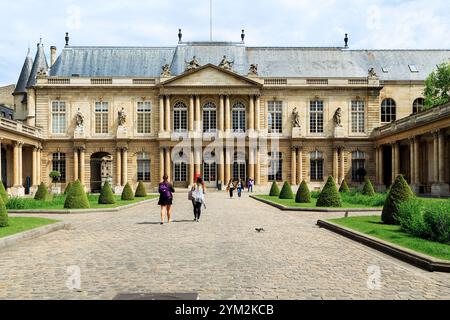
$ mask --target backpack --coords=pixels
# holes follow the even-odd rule
[[[159,186],[159,193],[166,199],[170,199],[172,198],[172,194],[168,185],[164,183],[161,183]]]
[[[202,190],[195,188],[197,189],[193,190],[192,195],[193,200],[197,203],[203,203],[203,199],[204,201]]]

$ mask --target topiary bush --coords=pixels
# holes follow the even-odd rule
[[[71,188],[67,196],[64,204],[64,208],[69,209],[86,209],[90,208],[90,206],[88,198],[84,190],[84,188],[79,180],[78,180],[73,183]]]
[[[64,195],[67,195],[69,193],[70,189],[72,186],[72,182],[69,182],[69,185],[68,183],[64,191]]]
[[[5,205],[8,201],[8,195],[6,191],[2,181],[0,181],[0,196],[2,199]]]
[[[141,181],[139,181],[135,194],[135,197],[147,197],[147,192],[144,183]]]
[[[368,178],[366,178],[365,184],[362,191],[362,194],[368,196],[374,196],[376,194],[370,179]]]
[[[279,197],[280,193],[279,187],[278,186],[276,182],[274,181],[271,188],[269,195],[272,196],[274,196]]]
[[[343,181],[339,189],[339,192],[342,193],[350,193],[350,190],[346,181],[347,180],[343,180]]]
[[[342,200],[340,195],[338,191],[334,180],[332,176],[329,176],[329,177],[323,189],[318,198],[316,206],[319,207],[342,207]]]
[[[100,204],[112,204],[116,203],[116,201],[110,185],[109,182],[105,182],[105,183],[102,188],[101,193],[99,197],[98,202]]]
[[[295,203],[311,203],[311,194],[309,189],[307,183],[303,180],[297,192],[295,201],[297,202]]]
[[[0,196],[0,227],[7,227],[9,224],[8,213],[5,204]]]
[[[294,199],[294,195],[292,191],[292,189],[289,183],[287,182],[285,182],[280,193],[279,198],[282,199]]]
[[[121,198],[124,201],[129,201],[134,200],[134,194],[132,189],[128,182],[124,187]]]
[[[393,225],[398,223],[396,216],[399,214],[399,207],[402,203],[414,198],[414,194],[407,183],[403,176],[404,175],[399,175],[396,179],[394,183],[391,188],[385,203],[382,213],[382,219],[383,223]]]
[[[34,198],[36,200],[47,200],[49,197],[49,193],[46,185],[45,185],[43,181],[38,187],[37,191]]]

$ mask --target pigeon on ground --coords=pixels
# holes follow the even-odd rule
[[[259,233],[264,232],[266,231],[262,228],[256,228],[255,230]]]

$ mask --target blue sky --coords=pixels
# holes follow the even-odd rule
[[[246,45],[252,46],[342,46],[344,33],[349,33],[351,49],[389,49],[393,48],[450,49],[450,1],[446,0],[313,0],[261,0],[255,1],[213,0],[214,22],[214,41],[239,41],[242,27],[247,31]],[[28,0],[0,1],[0,85],[16,83],[29,45],[34,56],[37,41],[42,37],[48,56],[49,46],[56,45],[61,50],[64,44],[65,31],[70,32],[71,45],[141,46],[174,46],[177,42],[178,28],[183,28],[184,41],[209,40],[209,0],[52,0],[46,1]]]

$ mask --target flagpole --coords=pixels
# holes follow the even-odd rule
[[[212,10],[212,0],[210,0],[210,40],[212,43],[213,37],[213,22],[212,13],[213,15]]]

